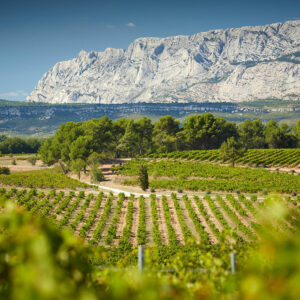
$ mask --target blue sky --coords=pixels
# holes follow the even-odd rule
[[[271,1],[215,0],[198,1],[190,0],[181,1],[171,0],[133,1],[109,0],[61,1],[25,0],[2,0],[0,4],[0,99],[24,100],[27,94],[32,90],[44,73],[48,71],[56,62],[73,58],[83,49],[89,51],[93,50],[102,51],[107,47],[126,48],[135,39],[139,37],[152,36],[162,37],[181,34],[186,35],[218,28],[239,27],[247,25],[263,25],[276,22],[283,22],[289,20],[300,19],[300,0]]]

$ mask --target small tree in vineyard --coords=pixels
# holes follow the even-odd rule
[[[144,191],[148,189],[149,187],[149,183],[147,167],[146,165],[141,165],[139,169],[139,174],[138,181],[139,179],[140,186]]]
[[[36,166],[37,158],[36,157],[31,157],[26,160],[34,166],[35,164]]]
[[[235,164],[235,160],[244,155],[246,151],[246,150],[240,142],[236,141],[234,137],[230,137],[222,144],[220,149],[222,158],[225,160],[230,160],[232,161],[232,165],[234,168]]]

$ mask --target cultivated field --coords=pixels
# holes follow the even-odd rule
[[[196,196],[192,197],[176,195],[157,197],[153,194],[148,198],[131,196],[126,198],[123,193],[116,196],[112,194],[106,195],[102,193],[68,192],[52,190],[49,192],[33,189],[6,190],[2,188],[0,192],[39,216],[49,218],[55,222],[59,228],[67,227],[93,245],[116,246],[120,244],[137,245],[143,244],[152,246],[185,244],[193,241],[206,244],[214,244],[223,240],[226,234],[229,241],[235,240],[253,242],[259,237],[260,226],[257,220],[257,210],[264,205],[264,197],[248,196],[241,194],[207,195],[203,197]],[[299,197],[286,197],[285,201],[292,208],[299,210]],[[293,227],[293,218],[289,217],[281,226],[289,229]]]
[[[131,186],[138,186],[137,177],[140,165],[144,163],[147,167],[150,178],[150,187],[156,189],[164,189],[176,191],[179,189],[186,191],[223,191],[231,192],[238,191],[252,193],[258,193],[271,192],[295,194],[299,192],[300,182],[300,176],[295,172],[272,172],[263,168],[238,167],[224,166],[216,164],[191,161],[183,161],[179,159],[166,160],[166,159],[140,159],[134,160],[115,168],[115,172],[124,176],[123,184]]]
[[[235,161],[237,164],[257,167],[257,166],[272,167],[285,167],[293,169],[300,169],[300,149],[249,149],[245,154]],[[192,151],[179,151],[168,153],[151,154],[150,157],[155,158],[160,158],[179,159],[199,161],[213,162],[224,163],[229,162],[222,159],[220,150],[196,150]]]

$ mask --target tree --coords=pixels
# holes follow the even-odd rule
[[[179,121],[175,120],[175,118],[171,116],[164,116],[159,119],[159,121],[155,123],[154,128],[153,141],[157,152],[171,152],[177,150],[178,150],[177,145],[177,135],[180,131],[179,125]]]
[[[110,152],[111,147],[113,143],[112,132],[113,124],[111,119],[106,116],[103,117],[99,119],[92,119],[81,124],[81,128],[84,132],[84,136],[88,136],[90,140],[90,144],[89,146],[91,150],[91,152],[103,153]]]
[[[92,182],[96,183],[97,182],[102,181],[104,180],[104,176],[101,170],[98,169],[99,165],[100,165],[103,158],[103,155],[101,155],[95,152],[94,152],[88,157],[87,162],[87,163],[90,168],[90,175]]]
[[[300,147],[300,119],[293,128],[293,135],[296,137],[297,141],[297,146]]]
[[[245,154],[246,150],[243,146],[242,143],[235,140],[234,137],[230,137],[232,138],[229,138],[222,144],[220,149],[222,158],[226,160],[230,159],[231,161],[232,159],[232,165],[234,168],[235,164],[235,160]]]
[[[97,183],[105,180],[105,178],[102,172],[102,170],[98,169],[95,169],[91,170],[91,178],[92,182]]]
[[[239,131],[240,140],[246,148],[247,149],[265,148],[265,145],[264,126],[261,120],[259,120],[251,121],[247,119],[239,125],[238,129]]]
[[[80,159],[85,163],[84,168],[84,172],[86,172],[86,162],[89,155],[91,151],[90,144],[90,138],[87,136],[80,136],[72,143],[70,147],[70,151],[69,155],[71,162],[75,160]]]
[[[80,178],[80,174],[82,170],[83,170],[86,165],[86,162],[79,158],[77,159],[72,161],[71,164],[71,169],[77,174],[78,178],[79,180]]]
[[[139,173],[138,180],[140,184],[140,186],[144,191],[148,189],[149,188],[149,184],[148,173],[147,166],[143,164],[142,164],[139,169]]]
[[[97,169],[100,165],[102,161],[104,158],[104,156],[95,152],[93,152],[87,159],[87,163],[90,168],[93,169]]]
[[[58,161],[60,157],[60,152],[58,142],[51,138],[49,138],[44,141],[39,150],[39,154],[41,158],[41,159],[47,166],[51,166],[52,165]]]
[[[236,124],[229,122],[222,118],[218,118],[214,117],[211,113],[205,113],[201,115],[195,115],[189,116],[186,120],[183,125],[183,130],[185,137],[187,143],[190,149],[195,150],[217,149],[227,138],[232,137],[236,137],[238,136]]]
[[[119,146],[121,142],[123,136],[124,136],[129,119],[121,118],[122,119],[118,119],[113,123],[112,130],[112,138],[113,142],[111,146],[112,147],[112,151],[115,155],[116,159],[120,157],[122,153],[120,148]]]
[[[274,120],[270,120],[266,125],[265,129],[265,133],[266,141],[268,144],[269,148],[292,148],[297,146],[297,139],[292,133],[291,135],[291,130],[289,126],[285,123],[281,124],[281,126],[275,121]]]
[[[132,119],[130,119],[127,124],[126,128],[125,133],[121,139],[118,148],[119,152],[120,151],[125,155],[130,157],[134,156],[137,152],[137,134],[135,129],[134,122]]]
[[[156,134],[162,132],[167,133],[165,134],[170,135],[175,136],[178,131],[180,130],[179,126],[180,122],[176,120],[173,116],[168,115],[166,116],[160,117],[159,121],[154,124],[154,133]]]
[[[153,126],[150,119],[145,117],[140,118],[142,119],[137,120],[134,124],[137,138],[138,154],[142,155],[151,149],[151,144],[153,132]]]
[[[36,164],[37,158],[35,157],[30,157],[26,160],[34,166]]]

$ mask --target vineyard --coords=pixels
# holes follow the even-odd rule
[[[7,190],[3,188],[0,191],[2,196],[17,203],[38,216],[52,220],[59,229],[68,228],[91,244],[102,246],[116,246],[129,247],[133,245],[144,245],[155,246],[167,245],[171,247],[182,244],[197,243],[208,246],[221,242],[226,238],[230,242],[255,242],[259,236],[261,226],[257,220],[257,213],[264,205],[264,199],[255,195],[247,196],[242,194],[208,195],[201,198],[197,196],[189,197],[185,194],[182,198],[176,195],[157,197],[153,194],[148,198],[131,196],[126,198],[123,193],[116,196],[112,194],[106,195],[102,193],[95,194],[91,193],[87,194],[83,191],[75,192],[71,191],[67,193],[60,191],[52,190],[48,193],[42,190],[33,189]],[[285,202],[296,211],[300,210],[299,197],[286,197]],[[295,221],[291,216],[280,225],[286,229],[292,229]]]
[[[256,166],[277,167],[296,167],[300,165],[300,149],[249,149],[243,156],[236,160],[236,162],[242,165]],[[155,153],[148,156],[154,158],[159,158],[180,159],[200,161],[219,162],[229,162],[223,160],[221,156],[220,150],[194,150],[190,151],[179,151],[168,153]]]
[[[19,172],[1,176],[2,184],[0,191],[0,226],[6,230],[0,232],[0,296],[4,299],[57,299],[57,293],[64,299],[142,299],[178,299],[231,299],[236,296],[240,299],[283,299],[285,295],[291,294],[290,299],[297,299],[298,266],[299,244],[300,196],[293,194],[279,197],[243,193],[239,190],[234,193],[178,194],[141,196],[118,194],[105,194],[67,176],[55,169],[38,171]],[[153,166],[151,160],[148,165],[149,173],[157,177],[172,175],[186,181],[190,175],[210,178],[218,172],[219,180],[230,182],[244,180],[242,168],[220,167],[204,164],[191,162],[157,161]],[[277,180],[298,191],[298,175],[266,172],[273,175],[272,185]],[[141,161],[137,160],[116,168],[114,171],[134,175]],[[137,245],[145,245],[145,268],[141,274],[137,268]],[[230,254],[236,253],[238,273],[231,275]],[[249,172],[248,177],[254,182],[267,171],[258,169],[253,173]],[[281,281],[281,285],[275,289],[269,278],[275,282]],[[253,290],[251,283],[254,279],[260,287]],[[20,289],[25,290],[21,297],[15,296]],[[284,259],[278,268],[278,260]]]
[[[150,186],[155,189],[162,188],[176,191],[178,189],[197,191],[225,191],[230,192],[237,191],[253,193],[276,192],[294,194],[299,193],[300,181],[300,176],[293,174],[273,172],[264,169],[252,168],[236,168],[228,166],[222,166],[215,164],[198,162],[175,160],[159,160],[153,159],[148,161],[140,159],[141,160],[133,160],[121,166],[115,168],[115,171],[122,175],[131,177],[122,182],[127,185],[138,185],[136,178],[140,165],[144,164],[148,167],[148,172],[151,177]]]
[[[55,168],[40,170],[23,171],[11,173],[10,175],[0,175],[0,184],[8,185],[13,186],[19,187],[36,188],[49,188],[66,189],[87,188],[88,185],[77,180],[71,178],[65,175],[59,168],[55,167]]]

